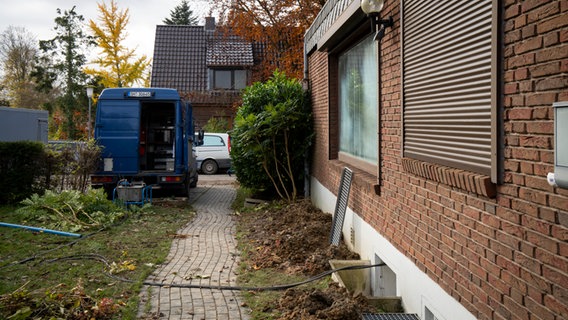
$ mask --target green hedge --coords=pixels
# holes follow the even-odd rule
[[[36,193],[41,194],[47,189],[59,192],[66,190],[74,190],[85,192],[89,187],[89,175],[96,170],[100,156],[100,149],[93,141],[85,142],[80,141],[52,143],[47,145],[37,142],[25,141],[21,142],[0,142],[0,204],[16,203]]]
[[[22,142],[0,142],[0,204],[11,203],[15,203],[35,193],[41,192],[45,188],[46,166],[46,156],[43,143],[37,142],[24,141]]]

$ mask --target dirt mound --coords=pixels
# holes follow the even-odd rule
[[[280,320],[293,320],[298,319],[307,320],[318,319],[341,320],[357,320],[361,319],[360,311],[368,308],[367,303],[361,296],[352,298],[345,288],[340,287],[333,282],[325,291],[317,290],[309,291],[293,289],[289,289],[279,301],[279,310],[283,311]]]
[[[301,201],[293,204],[283,204],[279,207],[261,208],[255,212],[242,214],[239,220],[239,228],[247,231],[247,240],[254,248],[249,256],[253,269],[268,268],[274,268],[282,270],[288,273],[300,273],[311,276],[330,270],[329,259],[359,259],[358,255],[352,252],[342,243],[337,247],[329,244],[332,220],[331,216],[312,206],[309,201]],[[346,290],[333,283],[326,290],[289,289],[278,302],[278,309],[282,315],[279,319],[285,320],[298,319],[361,319],[361,312],[371,311],[365,299],[361,297],[354,297]]]
[[[329,270],[329,259],[359,259],[358,255],[350,251],[343,243],[339,246],[331,246],[329,242],[332,220],[331,216],[312,206],[309,201],[301,201],[291,204],[287,204],[268,210],[260,210],[252,214],[246,214],[241,217],[241,223],[249,231],[248,240],[254,245],[255,251],[252,258],[255,268],[276,268],[296,273],[300,272],[309,275],[314,275]]]

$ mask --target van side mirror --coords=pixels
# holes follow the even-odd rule
[[[203,142],[204,138],[204,129],[203,131],[202,129],[198,131],[197,142],[197,144],[198,146],[203,145],[204,141]]]

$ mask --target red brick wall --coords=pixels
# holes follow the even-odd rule
[[[327,77],[312,77],[310,85],[312,96],[312,101],[314,129],[316,133],[315,139],[314,156],[314,164],[325,164],[329,157],[329,128],[336,125],[335,123],[330,123],[328,113],[328,81]],[[317,51],[310,56],[309,70],[309,74],[313,74],[328,75],[327,53],[317,52]],[[312,169],[314,174],[320,176],[325,176],[325,165],[314,165]]]
[[[226,119],[230,128],[232,128],[233,123],[236,112],[232,106],[222,106],[200,105],[193,105],[193,115],[196,129],[200,129],[207,124],[210,119],[214,117]]]
[[[421,177],[405,171],[401,154],[402,133],[401,116],[399,1],[388,1],[384,13],[394,17],[395,27],[388,30],[381,43],[380,62],[381,98],[380,121],[380,178],[355,169],[349,206],[418,266],[424,272],[479,319],[542,319],[553,320],[568,319],[568,190],[550,187],[545,175],[553,170],[553,102],[568,100],[568,1],[503,1],[504,34],[503,63],[503,87],[504,170],[503,183],[496,187],[496,197],[491,198],[454,186]],[[329,190],[336,193],[341,169],[347,164],[331,158],[329,142],[337,127],[329,121],[328,53],[316,51],[308,56],[316,134],[312,175]],[[378,195],[373,187],[378,181],[380,186]]]

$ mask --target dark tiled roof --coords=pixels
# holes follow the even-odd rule
[[[235,36],[226,36],[220,35],[211,38],[208,43],[206,60],[208,66],[251,66],[254,64],[252,44],[241,39]]]
[[[206,55],[207,39],[208,35],[204,30],[204,26],[187,26],[163,25],[156,28],[154,52],[151,80],[151,86],[156,87],[164,87],[175,88],[181,91],[199,91],[206,90],[207,86],[207,76]]]

